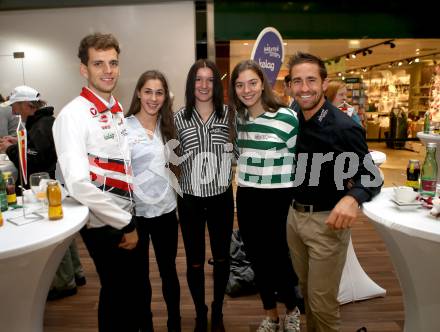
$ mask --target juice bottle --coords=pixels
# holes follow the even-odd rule
[[[49,220],[57,220],[63,218],[62,202],[62,198],[60,186],[56,180],[52,180],[48,182],[47,187],[48,210],[48,216]]]
[[[15,189],[15,183],[11,172],[3,172],[3,175],[6,188],[7,199],[8,205],[13,205],[17,204],[17,199]]]

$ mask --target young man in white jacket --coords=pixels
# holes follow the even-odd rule
[[[146,300],[142,296],[145,285],[138,270],[142,260],[136,248],[138,237],[131,213],[132,205],[132,176],[126,128],[122,108],[112,94],[119,76],[119,43],[113,35],[98,33],[84,37],[79,46],[80,73],[87,81],[87,87],[83,88],[81,94],[70,102],[62,109],[53,126],[53,132],[59,163],[70,195],[90,209],[90,221],[81,231],[82,237],[95,264],[101,283],[98,312],[99,332],[116,331],[136,332],[149,329],[151,311]]]

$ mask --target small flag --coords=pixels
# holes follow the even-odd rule
[[[19,122],[17,128],[17,133],[18,145],[19,155],[20,167],[23,178],[24,183],[27,184],[27,134],[26,129],[22,121],[21,116],[19,116]]]

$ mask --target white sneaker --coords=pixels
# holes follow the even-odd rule
[[[284,332],[300,332],[300,312],[298,308],[297,307],[290,313],[286,314],[284,321]]]
[[[278,323],[275,322],[268,317],[266,317],[260,324],[260,325],[256,331],[257,332],[281,332],[281,326],[280,322]]]

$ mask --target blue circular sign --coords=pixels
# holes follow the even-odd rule
[[[284,58],[284,46],[282,38],[279,32],[274,27],[267,27],[261,31],[257,39],[252,52],[251,59],[258,63],[265,73],[271,85],[274,86]]]

